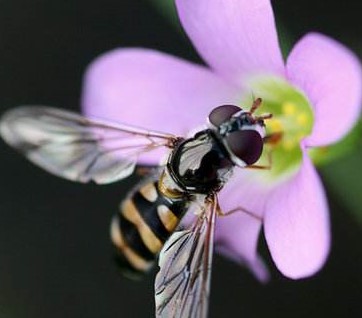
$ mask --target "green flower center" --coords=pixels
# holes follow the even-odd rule
[[[314,121],[312,109],[305,95],[299,90],[291,85],[283,79],[274,77],[258,77],[251,79],[248,83],[248,91],[252,93],[247,97],[242,100],[242,105],[252,105],[253,98],[262,97],[262,104],[256,113],[259,115],[263,113],[271,113],[273,117],[265,121],[267,135],[271,135],[275,134],[280,136],[276,142],[268,144],[259,163],[267,165],[271,157],[271,169],[266,175],[267,178],[273,180],[288,176],[297,170],[302,161],[301,141],[312,132],[313,125]]]

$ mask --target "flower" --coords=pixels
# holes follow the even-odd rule
[[[203,125],[211,109],[222,104],[234,104],[249,108],[251,95],[263,98],[262,111],[273,113],[274,117],[267,125],[270,132],[281,131],[284,138],[272,149],[273,167],[270,171],[255,171],[236,169],[233,177],[220,193],[220,203],[223,210],[228,211],[240,205],[262,218],[266,240],[272,257],[278,269],[286,276],[296,279],[312,275],[322,267],[326,260],[330,247],[330,226],[328,206],[325,193],[319,177],[308,154],[308,149],[328,145],[337,141],[347,134],[358,119],[361,103],[362,71],[357,58],[346,48],[332,39],[317,33],[306,34],[294,47],[284,63],[278,41],[270,0],[176,0],[177,10],[184,29],[200,55],[208,66],[197,65],[157,51],[136,48],[118,49],[105,54],[92,63],[86,74],[83,98],[83,109],[86,114],[185,136],[190,130]],[[266,279],[267,273],[262,261],[257,253],[257,243],[262,224],[259,220],[244,213],[236,213],[227,217],[218,219],[215,237],[218,251],[236,261],[247,265],[261,279]],[[151,153],[140,160],[156,165],[160,154]]]

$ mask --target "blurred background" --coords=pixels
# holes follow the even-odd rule
[[[108,233],[110,219],[128,190],[137,182],[137,176],[109,186],[79,185],[53,177],[30,164],[0,141],[0,318],[35,318],[152,317],[154,309],[153,296],[153,274],[139,282],[132,282],[120,276],[113,262]],[[78,110],[84,70],[91,61],[100,54],[115,47],[132,46],[153,48],[196,61],[201,61],[183,34],[156,4],[157,0],[85,0],[63,1],[31,0],[0,0],[0,112],[20,104],[44,104]],[[360,150],[322,168],[321,173],[326,185],[332,214],[333,247],[327,264],[319,274],[309,279],[294,281],[285,278],[276,270],[265,247],[264,238],[260,243],[262,252],[270,268],[272,277],[269,284],[262,285],[246,270],[223,258],[216,256],[214,260],[210,306],[210,317],[360,317],[362,296],[362,274],[361,219],[362,209],[361,170],[362,154]],[[274,2],[274,9],[280,22],[289,31],[289,39],[294,41],[310,30],[320,31],[346,44],[362,57],[362,34],[360,22],[362,2],[358,0],[341,1],[279,0]]]

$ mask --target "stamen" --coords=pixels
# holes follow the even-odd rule
[[[297,123],[301,126],[302,126],[306,125],[308,121],[308,117],[307,114],[303,113],[302,113],[298,115],[296,119]]]
[[[283,131],[283,125],[279,119],[273,118],[270,121],[269,119],[268,125],[270,128],[272,132],[278,132]]]
[[[286,115],[292,115],[296,113],[296,109],[297,109],[296,105],[292,102],[284,102],[282,105],[282,112]]]

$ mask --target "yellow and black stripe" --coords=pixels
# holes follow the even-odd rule
[[[112,241],[117,251],[117,261],[123,269],[125,273],[140,274],[149,270],[152,266],[158,254],[161,250],[164,244],[176,228],[187,209],[188,205],[188,201],[183,199],[171,199],[164,196],[159,192],[157,182],[151,182],[143,185],[138,189],[128,198],[122,202],[119,213],[113,217],[111,228],[111,233]]]

